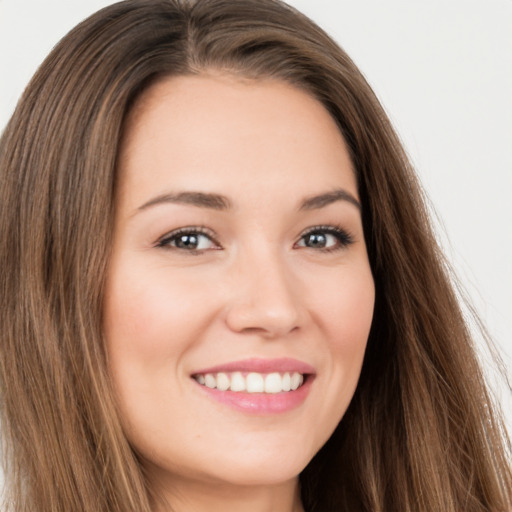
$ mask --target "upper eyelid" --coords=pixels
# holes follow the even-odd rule
[[[321,225],[313,226],[309,228],[302,232],[298,239],[297,243],[303,239],[307,236],[314,233],[327,233],[333,235],[337,237],[342,247],[344,246],[346,247],[353,244],[355,240],[355,238],[352,233],[352,232],[342,227],[335,224],[331,224],[329,225]]]
[[[322,225],[312,226],[300,233],[299,239],[309,234],[317,232],[325,232],[343,234],[351,238],[352,239],[353,237],[350,231],[337,225],[334,224],[330,225]]]
[[[157,239],[154,245],[158,247],[162,245],[166,241],[170,240],[175,237],[179,236],[181,234],[199,234],[208,237],[211,241],[217,245],[220,245],[216,238],[215,233],[208,228],[201,226],[188,226],[184,227],[169,231],[165,234]]]
[[[184,233],[191,233],[200,234],[206,236],[214,243],[219,246],[220,246],[215,232],[205,226],[185,226],[168,232],[162,236],[158,238],[154,245],[158,246],[163,242]],[[312,233],[319,232],[326,232],[342,234],[346,235],[350,240],[354,240],[351,233],[345,229],[335,224],[323,224],[321,225],[316,225],[308,227],[299,234],[297,241]]]
[[[303,236],[312,232],[321,231],[333,231],[337,232],[341,231],[345,231],[345,230],[336,225],[316,225],[305,229],[301,234],[301,236]]]

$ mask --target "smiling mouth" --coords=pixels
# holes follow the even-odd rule
[[[223,372],[199,374],[192,375],[192,378],[201,385],[211,389],[216,389],[220,391],[229,391],[241,393],[256,393],[273,394],[294,391],[301,387],[307,379],[307,374],[303,374],[298,372],[275,372],[269,373],[247,372],[241,372]]]

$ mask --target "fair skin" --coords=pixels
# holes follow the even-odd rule
[[[105,333],[110,364],[126,435],[144,461],[151,484],[178,511],[301,512],[298,475],[333,432],[353,396],[361,367],[373,313],[374,287],[364,239],[355,174],[343,138],[326,109],[311,96],[287,84],[270,80],[250,81],[218,73],[164,79],[143,93],[129,117],[121,152],[114,242],[105,298]],[[159,504],[159,512],[171,509]]]

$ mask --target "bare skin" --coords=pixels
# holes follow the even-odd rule
[[[355,173],[343,139],[334,121],[318,101],[289,85],[274,81],[249,81],[215,73],[166,79],[145,92],[130,116],[120,158],[120,175],[114,245],[106,292],[105,329],[108,352],[126,435],[144,459],[152,487],[170,504],[159,506],[158,511],[199,512],[206,511],[301,512],[298,475],[330,436],[346,410],[357,385],[373,313],[374,285],[367,257]],[[236,379],[243,381],[243,391],[231,389]],[[266,389],[256,390],[261,380]]]

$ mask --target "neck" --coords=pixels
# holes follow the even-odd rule
[[[216,510],[227,512],[238,512],[242,510],[246,512],[304,512],[301,502],[298,482],[298,478],[287,482],[263,486],[244,486],[214,483],[196,482],[179,482],[173,481],[172,487],[160,485],[158,494],[160,498],[154,508],[156,512],[209,512]]]

